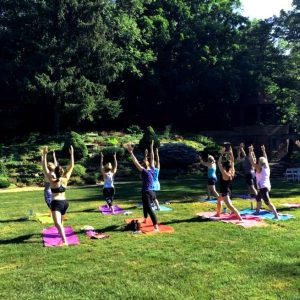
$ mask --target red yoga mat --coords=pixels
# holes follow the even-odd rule
[[[162,224],[158,224],[159,231],[158,232],[154,231],[153,223],[152,222],[150,218],[147,218],[146,221],[147,221],[146,223],[142,223],[144,219],[145,218],[127,218],[129,219],[125,219],[125,221],[127,224],[131,222],[133,220],[139,220],[141,223],[141,231],[146,234],[153,233],[171,232],[175,232],[174,231],[173,227]]]

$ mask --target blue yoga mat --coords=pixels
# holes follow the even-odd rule
[[[260,210],[259,214],[255,216],[258,216],[262,218],[275,220],[277,219],[274,219],[274,215],[273,213],[266,210]],[[277,214],[279,215],[279,219],[277,220],[287,220],[295,217],[293,215],[285,214]],[[240,214],[249,214],[253,215],[255,212],[255,210],[248,209],[244,209],[240,211]]]
[[[159,211],[172,211],[172,208],[162,205],[160,205],[160,210],[157,210],[156,206],[153,206],[152,204],[152,209],[158,212]],[[141,207],[144,205],[141,203],[139,203],[138,206]]]
[[[215,198],[210,198],[209,200],[206,198],[198,198],[198,200],[204,202],[217,203],[217,199]]]
[[[256,199],[247,194],[235,194],[231,196],[234,198],[238,198],[251,200],[255,200]]]

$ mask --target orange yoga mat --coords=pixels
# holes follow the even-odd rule
[[[154,232],[154,228],[152,222],[150,218],[147,218],[147,222],[146,223],[142,223],[144,219],[145,218],[127,218],[129,219],[125,219],[125,221],[127,224],[131,222],[133,220],[139,220],[141,223],[141,230],[142,232],[147,234],[150,233],[155,233],[170,232],[174,232],[174,231],[173,227],[162,224],[158,224],[159,230],[159,232]]]

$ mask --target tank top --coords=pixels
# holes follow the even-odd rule
[[[257,185],[259,189],[266,188],[271,189],[270,176],[270,169],[271,168],[262,166],[261,172],[256,172],[256,177]]]
[[[212,178],[217,179],[216,172],[216,164],[213,164],[212,167],[208,167],[208,178]]]
[[[113,184],[114,174],[110,171],[106,173],[105,172],[104,179],[104,188],[114,188],[114,182]]]
[[[231,182],[232,184],[232,179],[226,180],[224,180],[222,174],[220,177],[220,192],[222,193],[226,193],[230,192]]]

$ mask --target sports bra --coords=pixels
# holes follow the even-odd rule
[[[55,188],[51,188],[51,192],[54,193],[61,193],[65,192],[66,189],[67,188],[61,185],[59,187]]]

